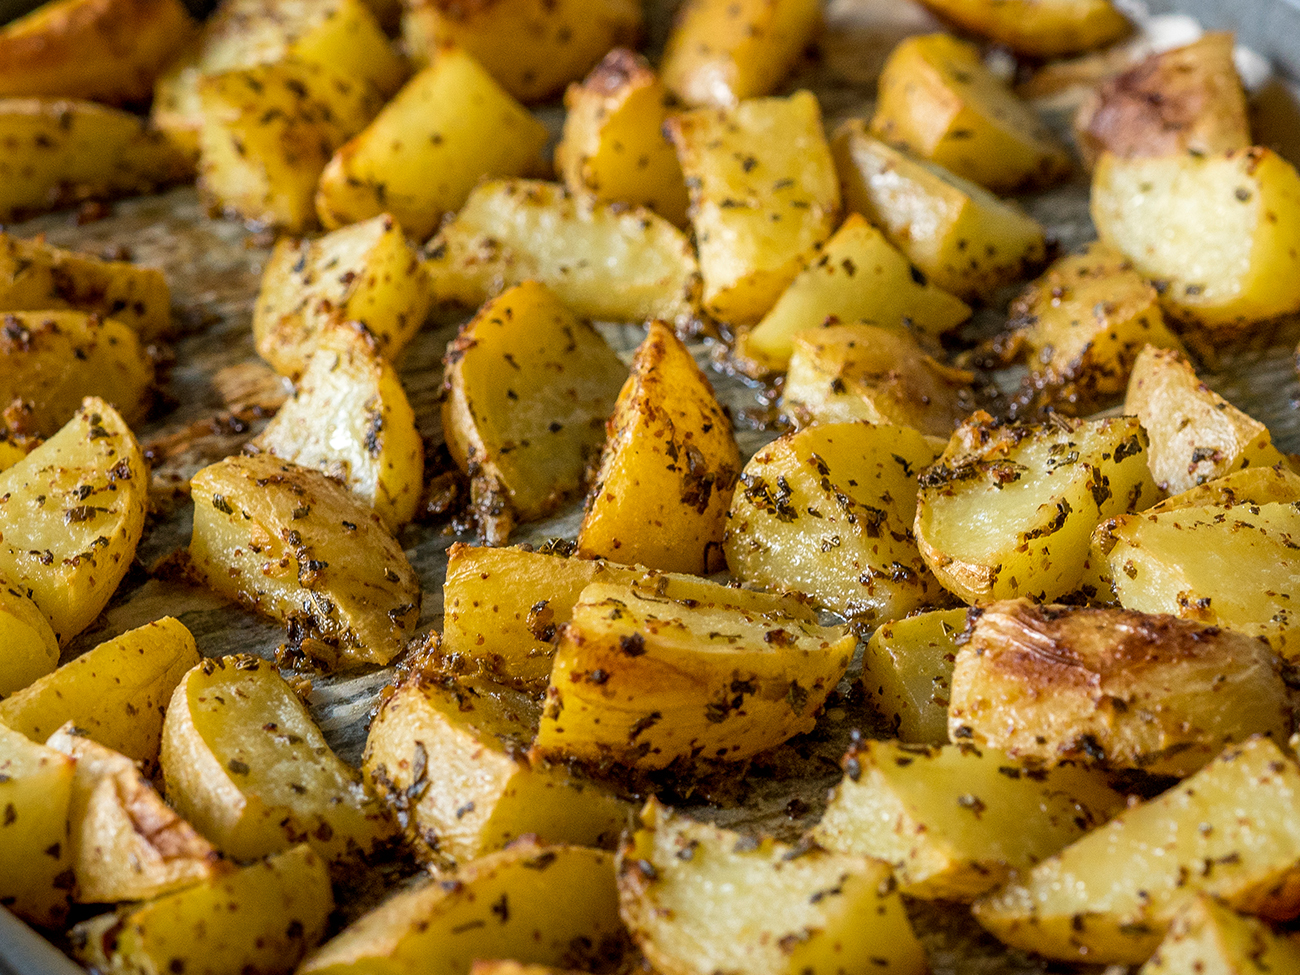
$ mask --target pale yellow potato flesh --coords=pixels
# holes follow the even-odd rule
[[[864,651],[860,684],[866,697],[889,724],[891,735],[905,744],[942,745],[948,742],[948,709],[952,675],[959,639],[965,632],[967,610],[962,608],[919,613],[883,624],[872,633]]]
[[[1207,895],[1198,896],[1175,917],[1168,934],[1155,953],[1140,970],[1139,975],[1180,975],[1187,972],[1199,972],[1205,975],[1248,975],[1252,973],[1300,971],[1300,942],[1295,937],[1276,933],[1266,924],[1257,919],[1236,912]]]
[[[40,678],[54,671],[59,660],[59,644],[54,632],[38,608],[22,589],[0,579],[0,681],[0,698],[21,690]]]
[[[1015,53],[1037,58],[1052,58],[1075,54],[1104,46],[1125,36],[1131,29],[1129,21],[1109,0],[923,0],[925,5],[946,20],[965,30],[1007,47]]]
[[[1258,505],[1273,502],[1300,503],[1300,476],[1287,466],[1281,464],[1271,467],[1248,467],[1210,480],[1165,499],[1147,510],[1149,514],[1159,514],[1177,509],[1213,505],[1228,507],[1245,503]]]
[[[0,825],[0,902],[23,918],[44,926],[58,926],[67,918],[70,893],[75,884],[68,844],[68,818],[74,778],[75,760],[0,724],[0,809],[6,810]]]

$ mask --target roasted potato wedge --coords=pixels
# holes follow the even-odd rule
[[[26,687],[38,679],[54,671],[59,660],[59,645],[53,630],[39,609],[20,588],[0,580],[0,656],[0,698]]]
[[[928,435],[946,437],[972,411],[974,373],[939,363],[916,338],[901,329],[858,323],[811,328],[794,334],[781,404],[799,426],[864,420],[872,423],[910,427]]]
[[[510,94],[525,102],[539,101],[562,91],[567,83],[580,79],[612,47],[633,45],[641,34],[642,10],[637,0],[495,0],[467,5],[456,0],[409,0],[404,4],[403,35],[415,58],[437,62],[440,47],[450,43],[469,51]]]
[[[393,215],[410,235],[422,240],[435,231],[444,215],[459,209],[481,178],[534,175],[542,168],[541,155],[549,137],[546,127],[517,102],[464,49],[448,48],[439,51],[432,64],[414,76],[365,129],[338,149],[322,173],[314,201],[321,223],[329,230],[385,213]]]
[[[1076,54],[1104,46],[1125,36],[1130,30],[1130,23],[1109,0],[923,0],[924,5],[944,19],[963,29],[1010,48],[1015,53],[1037,58],[1053,58]]]
[[[911,525],[916,514],[917,474],[937,458],[941,443],[909,428],[858,422],[817,425],[783,437],[759,451],[746,466],[728,512],[723,548],[729,569],[740,578],[779,591],[799,591],[839,614],[872,623],[900,617],[944,597],[942,590],[918,552]]]
[[[218,593],[286,624],[299,636],[313,638],[316,652],[331,658],[322,662],[349,665],[388,662],[403,649],[419,618],[420,585],[402,550],[369,506],[325,474],[265,455],[229,458],[199,471],[190,482],[196,510],[188,557],[198,574]]]
[[[1267,149],[1253,148],[1222,154],[1123,159],[1108,154],[1097,163],[1092,182],[1091,213],[1100,238],[1126,255],[1138,271],[1159,282],[1166,307],[1173,314],[1206,329],[1210,337],[1235,335],[1249,324],[1300,310],[1300,175],[1291,164]]]
[[[92,199],[102,199],[148,192],[187,177],[192,171],[190,162],[138,116],[87,101],[15,98],[0,100],[0,143],[6,147],[0,162],[0,223],[7,224],[22,217]]]
[[[316,348],[294,394],[252,443],[263,451],[306,467],[314,467],[342,481],[356,495],[370,504],[393,533],[413,517],[423,488],[423,444],[416,426],[415,416],[395,369],[381,355],[372,334],[348,322],[325,327],[317,337]]]
[[[605,441],[605,428],[629,371],[598,331],[569,311],[545,285],[529,280],[489,301],[448,346],[444,367],[443,432],[455,463],[470,476],[475,508],[488,509],[488,537],[500,544],[508,534],[511,520],[533,521],[557,509],[565,500],[581,490],[588,465],[599,453]],[[503,499],[508,510],[492,515]]]
[[[163,728],[160,760],[169,798],[180,814],[228,855],[240,860],[253,860],[305,842],[328,862],[356,861],[396,832],[384,806],[367,790],[360,776],[334,755],[303,703],[270,663],[246,654],[205,660],[186,674],[172,693]]]
[[[734,762],[768,749],[813,727],[816,713],[847,667],[857,640],[844,629],[818,626],[813,613],[790,598],[734,589],[689,576],[657,576],[629,584],[594,582],[585,589],[560,633],[545,708],[530,757],[598,765],[611,762],[649,770],[676,763],[688,766],[698,757]]]
[[[1231,747],[1200,772],[1156,798],[1130,808],[973,906],[976,919],[1006,944],[1053,958],[1103,963],[1142,964],[1159,945],[1177,911],[1202,892],[1218,897],[1234,908],[1269,918],[1288,919],[1300,911],[1300,820],[1294,813],[1300,790],[1300,768],[1269,739],[1258,737]]]
[[[473,959],[504,956],[523,962],[586,968],[615,958],[627,937],[619,918],[613,854],[574,846],[544,846],[525,838],[505,850],[477,859],[440,882],[431,878],[388,899],[308,957],[298,971],[299,975],[360,975],[364,972],[415,970],[452,975],[469,971]]]
[[[1147,437],[1135,417],[1073,422],[1062,417],[1043,425],[1017,424],[999,425],[980,411],[960,427],[935,465],[921,475],[914,532],[922,556],[943,586],[970,604],[1025,595],[1048,601],[1077,589],[1083,580],[1091,532],[1101,520],[1144,507],[1155,500],[1156,490],[1146,465]]]
[[[662,72],[667,87],[687,106],[731,107],[743,100],[771,94],[795,64],[821,25],[821,9],[816,0],[689,0],[679,8],[663,55]]]
[[[1258,505],[1274,502],[1300,503],[1300,476],[1287,466],[1280,464],[1273,467],[1249,467],[1212,479],[1165,499],[1147,510],[1148,514],[1158,514],[1176,509],[1215,505],[1227,507],[1248,503]]]
[[[253,314],[253,333],[259,355],[278,372],[296,379],[306,369],[320,333],[332,321],[357,321],[373,335],[382,354],[394,362],[424,322],[432,302],[431,285],[415,250],[407,243],[402,226],[386,214],[311,240],[279,240],[273,250],[265,268]]]
[[[857,214],[851,214],[836,232],[801,269],[754,328],[743,332],[737,342],[737,356],[744,371],[757,374],[783,371],[788,367],[796,335],[822,325],[863,321],[883,328],[910,329],[935,337],[956,327],[969,317],[971,310],[963,301],[933,285],[915,272],[907,259],[886,240],[882,233]]]
[[[671,328],[661,321],[652,321],[608,422],[608,437],[577,539],[579,554],[675,572],[704,573],[721,568],[724,521],[740,468],[740,457],[730,420],[717,401],[710,383]]]
[[[701,278],[692,245],[680,231],[658,215],[639,208],[627,208],[576,197],[557,184],[520,180],[490,180],[477,187],[459,212],[426,247],[427,265],[436,298],[476,308],[504,289],[531,279],[549,286],[566,306],[581,317],[606,321],[643,322],[657,317],[686,326],[697,314]]]
[[[139,445],[120,415],[104,401],[87,397],[77,414],[56,434],[0,475],[0,573],[29,595],[49,621],[61,645],[65,644],[98,616],[129,569],[144,528],[148,475]]]
[[[877,627],[864,649],[860,685],[868,701],[888,722],[892,736],[907,744],[942,745],[948,742],[948,711],[952,674],[960,639],[965,635],[967,609],[928,611],[892,621]]]
[[[1276,934],[1263,922],[1236,912],[1209,896],[1201,894],[1176,915],[1165,938],[1155,953],[1141,969],[1139,975],[1175,975],[1198,971],[1220,975],[1249,975],[1253,972],[1273,972],[1300,971],[1300,942],[1296,938]]]
[[[641,828],[629,837],[619,855],[619,888],[622,914],[649,963],[665,975],[706,975],[723,970],[769,975],[866,971],[919,975],[928,971],[924,950],[912,932],[902,901],[890,881],[888,865],[866,857],[827,852],[816,847],[792,847],[768,838],[760,839],[692,821],[651,800],[641,814]]]
[[[953,740],[1003,750],[1021,762],[1052,766],[1064,759],[1183,777],[1197,771],[1229,745],[1261,732],[1282,743],[1292,731],[1293,709],[1279,659],[1263,640],[1167,615],[1150,615],[1122,609],[1040,606],[1023,599],[994,603],[972,612],[972,631],[956,656],[949,706],[949,733]]]
[[[368,784],[389,803],[403,823],[407,840],[422,860],[442,868],[470,862],[527,834],[543,842],[613,847],[632,809],[609,791],[562,766],[532,765],[523,754],[536,732],[542,707],[530,695],[481,678],[415,674],[401,683],[381,707],[370,726],[362,767]]]
[[[878,103],[869,127],[873,135],[930,160],[953,173],[999,193],[1050,185],[1068,176],[1072,166],[1067,152],[1036,114],[984,65],[975,46],[942,33],[905,38],[892,52],[878,80]]]
[[[127,632],[86,652],[0,702],[0,724],[42,742],[69,721],[88,738],[138,761],[151,763],[157,758],[166,704],[184,673],[199,662],[199,656],[191,633],[174,618],[166,617]]]
[[[841,181],[846,209],[861,214],[884,231],[890,241],[935,285],[964,299],[990,298],[997,288],[1020,279],[1046,259],[1045,229],[1015,205],[1000,199],[978,185],[872,137],[861,120],[851,119],[837,129],[831,143]]]
[[[31,922],[55,927],[67,918],[69,899],[76,882],[71,866],[68,818],[73,785],[75,760],[28,738],[0,723],[0,807],[5,811],[0,823],[0,903]]]
[[[323,937],[334,902],[325,863],[305,844],[278,855],[139,905],[128,905],[78,925],[71,934],[74,954],[85,964],[116,975],[153,975],[164,972],[183,972],[189,975],[226,975],[231,972],[256,972],[268,975],[288,975],[303,955]]]
[[[1068,845],[1124,807],[1124,797],[1110,789],[1102,772],[1061,765],[1044,774],[1024,772],[1007,753],[960,744],[931,748],[888,741],[865,741],[851,749],[843,761],[846,777],[834,791],[825,814],[811,835],[827,849],[884,860],[892,866],[900,891],[907,896],[968,902]]]
[[[48,739],[47,746],[73,758],[76,764],[68,816],[70,829],[70,861],[76,880],[75,899],[82,903],[110,903],[153,898],[229,873],[230,866],[205,838],[166,804],[130,758],[94,742],[67,724]]]
[[[1185,46],[1153,54],[1137,65],[1098,86],[1081,105],[1074,119],[1076,142],[1085,161],[1091,166],[1106,151],[1122,158],[1170,155],[1190,151],[1211,155],[1246,149],[1252,144],[1245,94],[1233,60],[1234,37],[1230,33],[1212,32]]]
[[[704,286],[703,299],[706,310],[720,320],[736,323],[754,323],[766,313],[816,249],[833,232],[840,208],[840,191],[817,100],[810,92],[800,91],[788,97],[753,99],[726,109],[700,109],[671,116],[666,124],[690,191],[690,215],[695,234]]]
[[[565,94],[566,112],[561,140],[555,149],[555,166],[570,192],[607,202],[623,201],[648,207],[677,226],[685,225],[689,200],[684,176],[673,147],[662,130],[668,115],[668,96],[664,86],[644,57],[626,48],[613,48],[581,83],[570,85]]]

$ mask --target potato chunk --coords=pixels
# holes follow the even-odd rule
[[[678,11],[663,57],[662,72],[668,88],[684,103],[691,106],[731,107],[743,100],[770,94],[796,63],[822,23],[820,5],[813,0],[688,0]]]
[[[757,839],[689,820],[651,800],[641,814],[642,827],[627,840],[619,857],[619,887],[623,916],[650,964],[665,975],[707,975],[721,970],[766,975],[871,971],[915,975],[928,971],[924,950],[912,932],[901,899],[889,882],[889,867],[877,860],[810,848],[793,848],[769,838]]]
[[[720,407],[708,380],[672,329],[661,321],[653,321],[632,362],[631,369],[608,423],[609,435],[578,536],[579,553],[588,557],[602,557],[662,570],[703,574],[721,568],[724,523],[740,467],[740,457],[729,417]]]
[[[427,264],[437,298],[475,307],[505,289],[533,278],[551,288],[563,303],[579,316],[595,320],[640,322],[657,317],[685,325],[695,316],[700,288],[699,270],[691,243],[678,229],[651,211],[625,208],[574,197],[557,184],[520,180],[492,180],[477,186],[464,206],[427,246]]]
[[[471,476],[471,490],[477,506],[491,507],[493,498],[503,500],[509,509],[492,518],[499,527],[487,536],[503,542],[512,520],[533,521],[550,513],[581,489],[587,467],[604,445],[606,421],[612,413],[629,371],[596,329],[570,312],[545,285],[528,280],[488,302],[448,346],[445,362],[445,395],[442,408],[443,428],[449,449],[460,468]]]
[[[375,338],[382,355],[395,361],[423,323],[432,303],[431,285],[415,250],[406,242],[404,231],[390,216],[380,216],[311,240],[279,240],[267,262],[253,314],[253,331],[259,355],[280,373],[295,379],[304,371],[324,327],[334,321],[359,321]]]
[[[1291,731],[1292,709],[1279,658],[1262,640],[1166,615],[1149,615],[1128,610],[1037,606],[1024,599],[997,603],[972,612],[974,626],[956,657],[949,712],[951,738],[1005,751],[1019,760],[1050,766],[1067,759],[1184,777],[1198,770],[1228,745],[1260,732],[1283,742]]]
[[[1147,437],[1134,417],[1089,421],[1058,419],[1047,425],[997,424],[985,413],[976,413],[954,434],[939,461],[921,476],[914,530],[922,557],[945,587],[970,604],[1025,595],[1048,601],[1077,589],[1083,579],[1092,529],[1103,519],[1141,508],[1155,499],[1155,489],[1146,465]]]
[[[884,328],[903,330],[911,328],[935,337],[954,328],[968,318],[971,310],[965,303],[915,274],[907,259],[858,214],[851,214],[837,231],[802,268],[757,325],[738,339],[737,354],[742,368],[751,373],[778,372],[787,369],[797,334],[822,325],[862,321]]]
[[[536,732],[541,709],[532,696],[477,677],[455,678],[435,674],[415,675],[402,682],[381,707],[370,728],[362,767],[368,782],[399,813],[408,841],[421,859],[445,869],[502,848],[518,837],[531,834],[543,842],[612,847],[625,825],[630,807],[596,784],[560,766],[532,765],[523,754]]]
[[[155,371],[134,330],[121,322],[78,311],[39,311],[0,313],[0,405],[19,407],[7,411],[2,420],[16,433],[52,436],[75,415],[85,396],[102,397],[130,424],[142,420],[149,402]]]
[[[1234,36],[1228,32],[1211,32],[1184,46],[1151,55],[1139,64],[1099,85],[1081,105],[1074,121],[1076,141],[1085,160],[1091,166],[1106,151],[1122,158],[1159,156],[1191,151],[1212,155],[1248,148],[1252,143],[1245,95],[1233,61]]]
[[[494,0],[468,5],[455,0],[408,0],[403,21],[403,35],[415,57],[437,62],[442,45],[453,44],[469,51],[508,92],[524,102],[537,102],[562,91],[567,83],[579,79],[612,47],[635,45],[642,25],[642,5],[634,0]]]
[[[572,846],[544,846],[524,838],[507,849],[475,860],[442,881],[431,879],[394,895],[305,959],[298,975],[355,975],[376,971],[418,971],[436,975],[463,975],[476,958],[505,956],[526,963],[574,965],[582,970],[599,963],[626,938],[619,915],[612,853]]]
[[[0,702],[0,723],[37,741],[44,741],[68,721],[93,740],[138,761],[151,763],[157,758],[166,704],[184,673],[200,661],[191,633],[175,618],[165,617],[104,642]]]
[[[105,903],[150,899],[230,872],[230,867],[204,837],[166,805],[132,760],[81,735],[69,723],[51,736],[46,745],[71,757],[76,763],[69,814],[71,863],[76,879],[76,899],[82,903]]]
[[[1241,915],[1209,896],[1203,894],[1198,896],[1174,918],[1167,935],[1156,952],[1140,971],[1139,975],[1180,975],[1187,972],[1203,972],[1207,975],[1250,975],[1254,973],[1300,971],[1300,943],[1295,938],[1276,934],[1265,924],[1257,919]]]
[[[865,649],[860,684],[867,699],[890,724],[891,735],[909,744],[943,745],[948,742],[948,705],[959,638],[965,633],[967,609],[924,612],[885,623],[874,631]]]
[[[29,739],[0,723],[0,806],[5,812],[0,824],[0,903],[30,921],[47,926],[60,925],[67,916],[69,896],[76,885],[70,859],[68,819],[75,765],[74,759]]]
[[[306,952],[323,937],[334,902],[324,861],[305,845],[140,905],[128,905],[80,924],[72,931],[73,952],[80,960],[100,971],[136,975],[182,971],[188,975],[224,975],[231,972],[257,972],[269,975],[287,975]]]
[[[1235,408],[1198,379],[1190,363],[1175,350],[1144,349],[1134,362],[1124,406],[1125,412],[1138,417],[1150,438],[1148,463],[1158,487],[1167,492],[1175,494],[1249,466],[1267,468],[1285,462],[1265,425]]]
[[[529,757],[561,759],[596,764],[611,762],[648,769],[705,759],[735,761],[757,754],[813,727],[816,713],[846,669],[857,640],[844,629],[818,626],[812,613],[792,599],[730,588],[687,576],[661,576],[630,584],[594,582],[583,591],[570,620],[561,630],[541,725]]]
[[[985,67],[975,46],[940,33],[907,38],[893,50],[878,80],[879,96],[870,132],[887,142],[901,147],[998,193],[1048,185],[1066,177],[1072,168],[1066,151],[1040,119]]]
[[[59,645],[53,630],[36,605],[18,588],[0,578],[0,648],[0,698],[27,687],[37,679],[50,673],[56,668],[59,657]]]
[[[658,76],[642,56],[626,48],[615,48],[597,65],[581,84],[570,85],[565,96],[566,112],[562,137],[555,151],[555,165],[568,189],[576,195],[588,194],[599,201],[624,201],[647,207],[679,227],[686,222],[688,198],[684,175],[673,148],[662,129],[668,115],[668,96]]]
[[[304,842],[330,863],[363,857],[396,831],[384,807],[366,788],[360,776],[333,754],[304,705],[271,664],[247,654],[204,660],[186,674],[173,692],[163,728],[161,759],[167,794],[179,812],[224,852],[239,860],[252,860]]]
[[[1102,773],[1061,765],[1044,774],[1026,774],[1006,753],[959,744],[933,748],[883,741],[865,741],[844,756],[845,778],[836,789],[813,837],[827,849],[885,860],[892,866],[902,894],[919,898],[970,901],[1070,844],[1124,807],[1124,798],[1109,788]]]
[[[160,270],[121,261],[106,261],[91,255],[57,248],[39,239],[22,239],[0,233],[0,311],[75,309],[114,319],[132,327],[144,341],[156,339],[171,327],[170,307],[171,299],[166,279]]]
[[[88,397],[76,415],[55,435],[0,475],[0,573],[28,594],[48,620],[63,645],[93,621],[107,603],[128,570],[144,528],[148,475],[137,441],[118,413],[104,401]]]
[[[782,394],[782,407],[802,426],[863,420],[873,423],[911,427],[925,434],[946,437],[972,411],[974,373],[941,364],[916,339],[904,331],[862,323],[807,329],[792,336],[790,361]]]
[[[1148,514],[1158,514],[1176,509],[1215,505],[1227,507],[1247,503],[1257,505],[1275,502],[1300,502],[1300,476],[1282,463],[1273,467],[1249,467],[1212,479],[1165,499],[1147,510]]]
[[[1204,891],[1238,909],[1271,918],[1290,918],[1300,911],[1300,819],[1294,813],[1300,798],[1300,767],[1268,739],[1257,737],[1232,747],[1195,775],[1151,801],[1133,807],[974,905],[975,918],[1005,943],[1053,958],[1103,963],[1141,964],[1155,950],[1178,910]]]
[[[690,214],[698,247],[706,311],[725,322],[754,323],[769,310],[819,244],[832,234],[840,207],[840,191],[816,96],[801,90],[788,97],[755,99],[725,109],[698,109],[671,117],[666,124],[690,189]]]
[[[758,452],[746,466],[730,509],[723,546],[730,570],[741,578],[774,589],[807,593],[819,603],[841,614],[871,623],[899,617],[942,597],[942,590],[918,553],[911,526],[916,511],[917,473],[936,459],[940,443],[906,427],[857,423],[817,425],[783,437]]]
[[[1251,323],[1300,310],[1300,175],[1290,163],[1269,150],[1256,147],[1222,154],[1123,159],[1108,155],[1098,162],[1092,184],[1091,213],[1101,239],[1127,255],[1140,272],[1161,282],[1163,301],[1172,313],[1208,329],[1210,336],[1232,335]]]
[[[196,473],[190,485],[195,502],[194,529],[188,553],[198,574],[218,593],[288,625],[295,633],[321,642],[317,652],[335,654],[343,666],[388,662],[402,650],[419,620],[420,585],[401,548],[367,504],[322,473],[265,455],[229,458]]]
[[[482,177],[529,175],[541,169],[541,152],[548,139],[547,128],[505,92],[468,52],[454,48],[440,50],[432,64],[416,75],[361,133],[339,148],[323,171],[314,203],[323,226],[332,229],[385,213],[393,215],[412,236],[424,240],[436,229],[445,214],[459,209]]]
[[[29,215],[91,199],[100,199],[144,193],[185,178],[192,171],[189,162],[158,133],[148,128],[139,116],[85,101],[16,98],[0,100],[0,142],[6,149],[0,160],[0,223],[8,223]]]
[[[346,78],[331,67],[305,62],[286,61],[210,75],[198,81],[198,94],[201,110],[199,187],[210,209],[223,211],[259,225],[301,232],[316,226],[315,194],[318,180],[338,147],[363,128],[381,107],[376,91],[365,82]]]
[[[1003,201],[978,185],[872,137],[861,120],[850,119],[837,130],[831,143],[843,186],[846,209],[861,214],[883,230],[891,243],[937,286],[962,298],[991,297],[998,287],[1023,278],[1029,270],[1042,263],[1046,255],[1044,228],[1012,203]]]
[[[923,0],[924,4],[937,14],[961,28],[1009,48],[1016,53],[1038,58],[1051,58],[1075,54],[1107,45],[1129,33],[1130,23],[1109,0]]]
[[[393,533],[412,518],[423,489],[423,444],[416,426],[415,416],[395,369],[380,356],[376,340],[350,322],[326,327],[318,337],[316,348],[293,396],[281,408],[253,444],[276,456],[306,467],[314,467],[344,482],[354,494],[370,504]]]

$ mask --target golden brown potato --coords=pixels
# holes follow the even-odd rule
[[[566,112],[562,137],[555,151],[555,166],[570,192],[607,202],[622,201],[647,207],[679,227],[686,223],[688,198],[684,175],[673,148],[662,129],[668,115],[668,96],[661,81],[644,57],[626,48],[613,48],[581,83],[570,85],[565,94]]]
[[[1149,615],[1128,610],[1038,606],[1024,600],[993,603],[972,613],[973,628],[956,657],[949,712],[951,739],[1002,750],[1021,761],[1050,766],[1067,759],[1183,777],[1197,771],[1228,745],[1260,732],[1285,742],[1293,724],[1292,707],[1278,657],[1263,640],[1166,615]]]
[[[1296,797],[1300,794],[1300,767],[1266,737],[1229,747],[1215,762],[1157,798],[1132,807],[973,906],[976,919],[1005,943],[1052,958],[1093,963],[1142,964],[1157,947],[1178,910],[1202,892],[1218,897],[1234,908],[1269,918],[1286,919],[1300,911],[1300,819],[1295,814]]]
[[[973,373],[939,363],[909,332],[859,323],[808,329],[795,334],[781,402],[784,409],[799,426],[859,420],[910,427],[929,435],[947,437],[973,407]]]
[[[323,663],[340,663],[345,666],[388,662],[403,649],[419,618],[420,583],[400,547],[370,507],[324,473],[264,455],[229,458],[199,471],[190,482],[196,510],[188,556],[199,575],[218,593],[288,625],[297,638],[310,637]]]
[[[1175,916],[1164,939],[1156,952],[1140,971],[1139,975],[1177,975],[1198,971],[1220,975],[1248,975],[1252,973],[1300,971],[1300,941],[1292,937],[1276,934],[1265,924],[1257,919],[1239,914],[1208,895],[1200,894]]]
[[[0,824],[0,903],[28,920],[47,926],[59,926],[67,916],[69,899],[76,881],[70,865],[68,820],[75,766],[73,758],[33,741],[0,723],[0,808],[6,810]]]
[[[153,340],[171,328],[170,295],[166,279],[161,271],[123,261],[107,261],[90,255],[56,248],[40,239],[21,239],[0,233],[0,311],[75,309],[120,321],[135,330],[143,341]]]
[[[203,836],[167,806],[130,758],[94,742],[67,724],[48,739],[46,745],[71,757],[76,763],[68,817],[70,826],[69,855],[76,882],[75,899],[82,903],[106,903],[153,898],[230,872],[230,867]]]
[[[0,644],[4,649],[0,656],[0,698],[27,687],[36,680],[54,671],[58,663],[59,649],[58,641],[51,627],[36,605],[20,588],[0,579]]]
[[[908,428],[857,422],[817,425],[783,437],[758,452],[746,466],[729,510],[723,546],[729,569],[740,578],[779,591],[799,591],[841,615],[872,623],[895,618],[943,598],[942,589],[921,558],[911,527],[916,514],[917,474],[937,459],[941,442]]]
[[[870,127],[872,134],[998,193],[1052,184],[1068,176],[1071,166],[1067,152],[1041,120],[983,65],[975,46],[940,33],[904,39],[891,54],[878,81],[879,97]]]
[[[695,110],[670,117],[666,125],[690,189],[690,214],[698,247],[706,311],[725,322],[751,323],[763,316],[834,228],[840,208],[839,185],[815,95],[801,90],[788,97],[753,99],[729,108]]]
[[[1085,160],[1090,166],[1106,151],[1123,158],[1166,155],[1189,151],[1212,155],[1248,148],[1252,144],[1245,95],[1233,61],[1234,38],[1230,33],[1212,32],[1185,46],[1154,54],[1134,67],[1098,86],[1079,108],[1074,121],[1076,141]]]
[[[1062,765],[1041,774],[1024,770],[1004,752],[962,744],[931,748],[888,741],[866,741],[852,748],[842,761],[847,775],[833,792],[825,814],[811,835],[827,849],[884,860],[892,866],[901,892],[907,896],[968,902],[1073,842],[1124,807],[1124,798],[1109,788],[1103,773]]]
[[[1247,503],[1257,505],[1274,502],[1300,503],[1300,475],[1283,464],[1272,467],[1248,467],[1210,480],[1168,498],[1145,510],[1149,514],[1159,514],[1177,509],[1212,505],[1228,507]]]
[[[149,477],[139,445],[119,414],[104,401],[87,397],[78,413],[55,435],[0,475],[0,573],[26,592],[49,621],[61,645],[65,644],[98,616],[129,569],[144,528]]]
[[[868,701],[888,721],[891,736],[909,744],[940,745],[948,743],[948,709],[952,675],[959,639],[965,634],[967,609],[962,608],[921,613],[885,623],[873,632],[864,652],[860,685]]]
[[[1205,329],[1211,339],[1238,334],[1250,323],[1300,310],[1300,175],[1292,165],[1270,151],[1256,147],[1222,154],[1123,159],[1108,154],[1099,161],[1093,175],[1091,213],[1100,238],[1128,256],[1138,271],[1156,281],[1168,311]]]
[[[815,0],[688,0],[679,8],[663,54],[662,73],[668,88],[687,106],[731,107],[746,99],[770,95],[799,59],[821,25],[821,5]]]
[[[663,975],[707,975],[725,970],[759,975],[831,975],[838,972],[872,971],[917,975],[928,972],[924,950],[913,933],[886,864],[866,857],[827,852],[813,845],[792,847],[769,838],[751,837],[690,820],[652,800],[641,813],[641,828],[629,837],[619,854],[619,886],[622,915],[648,961]]]
[[[423,861],[445,869],[502,848],[519,837],[532,834],[541,842],[613,847],[632,809],[601,786],[559,765],[531,764],[523,753],[536,732],[542,709],[533,696],[478,677],[455,678],[435,673],[414,675],[401,682],[379,710],[370,727],[362,769],[373,790],[387,801],[403,823],[407,841]]]
[[[609,435],[578,535],[578,551],[583,555],[673,572],[706,573],[722,566],[721,545],[725,519],[741,464],[731,422],[714,395],[711,384],[672,329],[661,321],[653,321],[631,364],[631,373],[618,397],[608,424]]]
[[[821,325],[862,321],[885,329],[912,330],[935,337],[956,327],[970,316],[970,308],[958,298],[933,285],[915,272],[908,260],[859,214],[851,214],[834,234],[802,267],[754,329],[742,332],[735,352],[742,368],[752,374],[778,372],[787,369],[796,335]]]
[[[471,494],[484,536],[494,544],[504,543],[514,520],[531,521],[551,513],[582,488],[589,463],[598,455],[605,440],[605,428],[629,371],[598,331],[569,311],[545,285],[529,280],[489,301],[448,346],[444,367],[443,431],[453,459],[471,478]]]
[[[838,128],[831,142],[842,184],[846,209],[862,215],[884,231],[891,243],[937,286],[965,299],[990,298],[998,287],[1019,280],[1046,258],[1046,248],[1043,227],[1012,203],[1001,200],[978,185],[872,137],[861,120],[851,119]]]
[[[94,647],[0,703],[0,724],[43,742],[69,721],[88,737],[135,760],[151,764],[157,757],[167,700],[185,672],[198,663],[199,656],[191,633],[174,618],[166,617],[130,631]]]
[[[963,29],[1010,48],[1015,53],[1037,58],[1052,58],[1075,54],[1106,45],[1123,37],[1130,31],[1130,23],[1109,0],[922,0],[926,6],[941,17]]]
[[[316,349],[294,393],[252,444],[268,453],[306,467],[314,467],[342,481],[356,495],[370,504],[393,533],[413,517],[423,489],[423,443],[416,426],[415,416],[395,369],[381,355],[373,336],[350,321],[327,326],[317,335]]]
[[[857,639],[844,629],[818,626],[813,613],[793,599],[731,588],[689,576],[659,576],[628,584],[594,582],[585,589],[560,633],[546,705],[530,757],[602,765],[610,762],[647,769],[665,768],[675,762],[688,768],[697,758],[735,762],[771,748],[813,727],[816,713],[846,669]]]
[[[322,172],[314,204],[322,224],[330,230],[388,212],[414,237],[422,240],[435,231],[445,214],[460,209],[474,187],[483,177],[531,175],[542,170],[541,153],[548,140],[547,128],[499,86],[471,55],[457,48],[440,49],[433,63],[411,79],[364,130],[339,148]]]

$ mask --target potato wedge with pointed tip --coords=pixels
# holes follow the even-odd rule
[[[0,578],[0,681],[0,698],[21,690],[40,678],[54,671],[59,660],[59,645],[53,630],[38,608],[21,589]]]
[[[1165,939],[1151,958],[1141,969],[1139,975],[1182,975],[1187,972],[1203,972],[1209,975],[1251,975],[1255,973],[1300,971],[1300,941],[1293,936],[1276,933],[1263,921],[1236,912],[1210,896],[1200,895],[1176,916]]]
[[[959,641],[965,631],[967,609],[924,612],[888,622],[874,630],[865,648],[862,667],[861,687],[868,700],[888,722],[893,736],[908,744],[942,745],[948,742],[948,709],[952,675]]]
[[[74,777],[75,760],[0,724],[0,809],[4,813],[0,823],[0,903],[27,919],[41,925],[56,926],[66,919],[70,894],[76,885],[69,852],[68,818]]]

